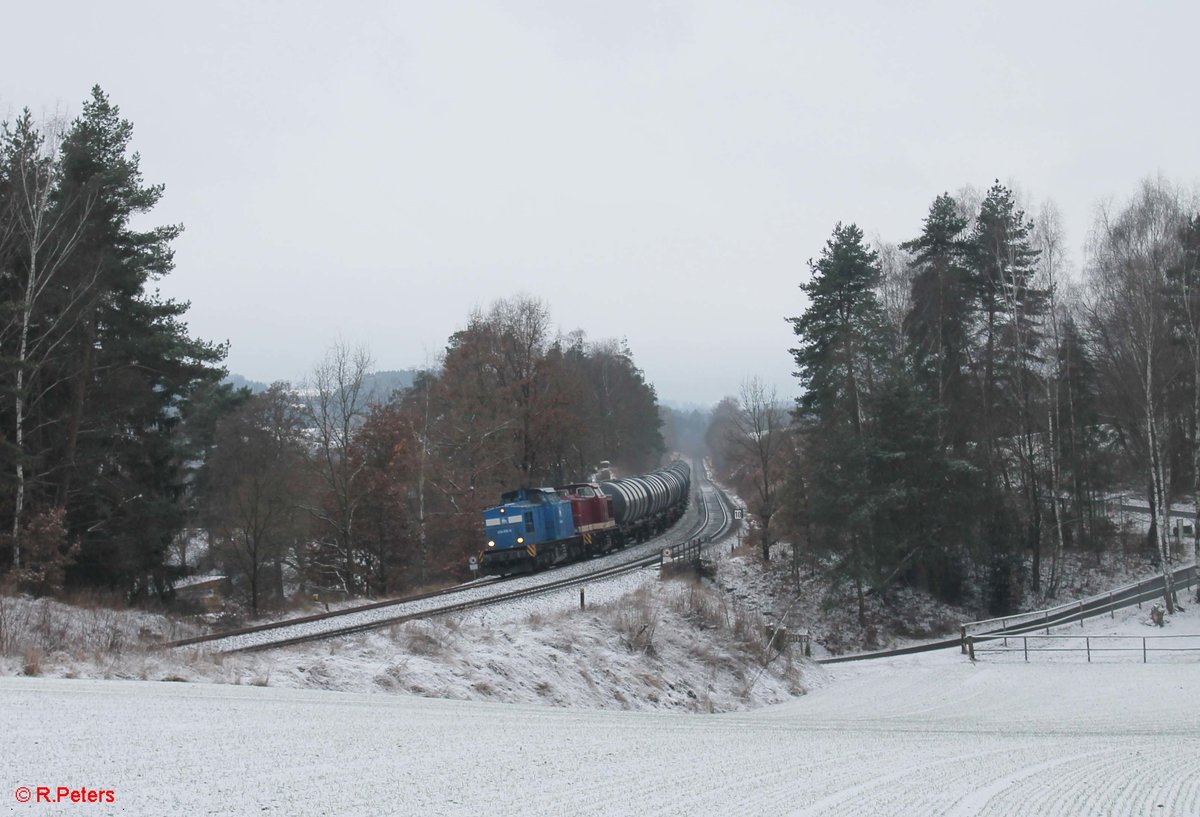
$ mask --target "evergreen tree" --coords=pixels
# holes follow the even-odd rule
[[[973,534],[973,519],[978,507],[978,472],[949,451],[942,442],[939,415],[929,397],[916,387],[910,373],[900,364],[890,366],[871,399],[870,411],[875,431],[868,440],[865,463],[868,488],[866,510],[871,519],[880,573],[875,589],[881,589],[896,580],[925,589],[941,599],[955,604],[963,600],[965,555],[962,544]]]
[[[960,453],[964,450],[971,425],[972,405],[969,378],[969,344],[973,307],[966,256],[969,249],[963,235],[968,222],[958,213],[958,204],[947,194],[942,194],[930,207],[921,236],[900,246],[913,256],[911,308],[903,324],[916,382],[932,400],[939,428],[938,436]]]
[[[164,555],[184,523],[191,470],[204,454],[193,444],[204,437],[184,425],[193,395],[220,379],[224,347],[191,339],[182,320],[188,304],[164,300],[148,287],[173,267],[170,243],[181,228],[133,229],[132,218],[150,211],[162,196],[162,187],[143,183],[137,154],[129,152],[133,128],[97,87],[50,160],[45,210],[61,228],[46,247],[52,247],[55,279],[28,313],[44,350],[19,391],[28,398],[20,409],[29,412],[22,423],[4,415],[6,443],[12,427],[29,433],[16,447],[30,466],[27,496],[29,512],[40,515],[52,508],[62,513],[68,542],[79,547],[77,563],[67,572],[68,582],[106,585],[132,595],[170,591]],[[33,271],[29,260],[2,253],[9,268],[13,262]],[[8,290],[2,293],[6,312],[18,302]]]
[[[1016,206],[1012,191],[997,182],[989,191],[982,204],[968,247],[975,301],[981,317],[976,352],[982,407],[981,435],[990,458],[996,442],[995,435],[1010,430],[1003,427],[1004,419],[1013,417],[1014,407],[1019,414],[1027,395],[1032,393],[1027,380],[1030,374],[1028,365],[1039,340],[1038,322],[1045,312],[1046,293],[1032,285],[1038,252],[1031,244],[1032,224]]]
[[[1075,321],[1069,317],[1063,322],[1060,344],[1057,350],[1060,394],[1058,423],[1062,484],[1069,497],[1066,518],[1072,523],[1068,530],[1075,546],[1098,550],[1110,525],[1099,511],[1096,496],[1102,486],[1111,484],[1112,474],[1103,452],[1104,433],[1100,426],[1098,382],[1094,362]]]
[[[803,389],[796,416],[806,437],[810,499],[815,545],[836,557],[836,571],[853,583],[860,622],[864,622],[866,587],[879,570],[870,515],[866,461],[871,430],[865,410],[886,349],[886,334],[876,290],[880,275],[876,254],[864,244],[862,231],[856,226],[838,224],[817,261],[810,263],[812,278],[801,286],[810,302],[803,315],[790,319],[800,344],[791,351]]]
[[[839,222],[816,263],[810,261],[811,281],[800,286],[809,298],[809,305],[802,316],[789,319],[800,342],[799,347],[789,350],[795,359],[802,390],[799,400],[799,415],[802,419],[819,421],[841,416],[860,432],[862,423],[862,392],[871,381],[883,349],[883,320],[875,290],[880,275],[876,254],[863,241],[863,232],[855,225],[844,226]]]
[[[1020,554],[1023,545],[1033,553],[1033,589],[1039,589],[1042,518],[1041,480],[1038,471],[1037,431],[1043,426],[1037,400],[1044,391],[1039,385],[1034,367],[1042,339],[1040,326],[1046,312],[1047,292],[1033,285],[1039,251],[1032,246],[1032,224],[1016,206],[1012,191],[997,182],[984,198],[969,244],[969,257],[979,316],[975,355],[981,405],[980,449],[987,497],[985,563],[992,565],[993,612],[1003,613],[1021,581]]]

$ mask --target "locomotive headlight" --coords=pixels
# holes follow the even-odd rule
[[[495,543],[494,540],[490,540],[486,543],[488,547],[495,547]]]
[[[516,541],[517,541],[518,544],[522,544],[525,542],[524,541],[523,537],[518,537]]]

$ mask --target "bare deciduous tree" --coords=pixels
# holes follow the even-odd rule
[[[913,280],[912,256],[899,246],[876,237],[873,244],[878,256],[881,275],[879,286],[879,301],[894,355],[904,355],[906,342],[904,330],[905,317],[911,311]]]
[[[1046,365],[1042,377],[1046,390],[1047,433],[1044,447],[1048,476],[1051,512],[1054,528],[1049,584],[1050,595],[1056,593],[1059,577],[1059,565],[1064,543],[1060,467],[1060,435],[1057,427],[1060,410],[1059,385],[1062,381],[1061,358],[1057,352],[1061,345],[1059,326],[1059,283],[1064,254],[1062,220],[1061,214],[1053,203],[1046,203],[1035,221],[1035,238],[1039,251],[1039,270],[1040,284],[1048,294],[1047,317],[1052,353],[1046,356]]]
[[[313,459],[318,477],[326,489],[326,502],[310,504],[309,511],[324,529],[322,567],[334,574],[347,594],[359,592],[356,554],[355,520],[362,497],[359,482],[364,464],[349,456],[353,436],[365,417],[370,397],[366,390],[365,380],[373,364],[372,356],[365,347],[352,348],[339,341],[330,349],[325,358],[314,370],[306,391],[306,422],[313,437],[315,452]]]
[[[724,436],[725,446],[741,487],[752,491],[749,497],[750,510],[760,522],[760,544],[763,561],[769,561],[775,535],[771,522],[779,507],[779,489],[784,476],[784,458],[787,453],[784,436],[788,433],[789,413],[779,401],[775,390],[756,377],[743,381],[736,410],[729,414]]]

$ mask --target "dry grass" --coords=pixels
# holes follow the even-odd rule
[[[438,656],[444,653],[445,647],[442,642],[426,629],[410,630],[405,634],[407,650],[413,654],[427,656]]]
[[[42,661],[44,657],[42,650],[36,647],[30,647],[25,651],[22,662],[22,670],[24,675],[34,677],[42,675]]]
[[[111,597],[97,594],[83,594],[72,597],[73,605],[47,598],[0,594],[0,656],[22,657],[34,649],[38,649],[47,661],[60,662],[64,659],[99,662],[130,654],[138,654],[163,641],[194,634],[195,626],[143,611],[113,606]]]
[[[611,621],[623,644],[632,652],[654,654],[653,641],[661,614],[660,606],[647,589],[643,588],[630,595],[624,602],[617,605],[606,605],[605,609],[612,613]]]
[[[764,635],[766,622],[758,611],[731,599],[705,582],[692,578],[677,586],[669,599],[672,609],[698,628],[717,630],[728,635],[736,648],[752,657],[755,662],[764,665],[775,658],[779,651],[771,647],[768,637]],[[728,665],[727,658],[717,661],[718,666]]]

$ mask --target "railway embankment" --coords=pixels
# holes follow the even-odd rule
[[[581,708],[705,712],[739,711],[786,701],[804,693],[816,668],[797,654],[767,655],[763,648],[760,618],[750,606],[735,604],[710,587],[688,578],[659,581],[656,571],[647,571],[605,591],[596,588],[581,610],[575,594],[501,611],[491,609],[406,623],[336,639],[257,653],[224,655],[203,650],[160,650],[156,643],[186,634],[187,626],[165,616],[141,612],[89,609],[25,597],[0,597],[4,636],[0,675],[214,683],[449,698]]]

